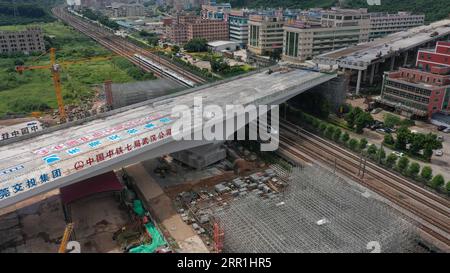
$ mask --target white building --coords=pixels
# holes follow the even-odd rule
[[[424,25],[425,15],[421,14],[415,15],[409,12],[398,12],[397,14],[379,13],[370,13],[370,38],[377,38],[393,33],[406,30],[410,28],[419,26]]]
[[[232,41],[215,41],[213,42],[209,42],[208,44],[208,48],[209,48],[213,51],[218,52],[227,51],[232,52],[240,49],[241,46],[240,43]]]
[[[284,25],[283,48],[283,52],[282,59],[286,61],[297,62],[302,62],[320,54],[342,48],[369,41],[369,34],[370,22],[369,15],[365,9],[353,10],[334,9],[322,12],[321,21],[320,23],[295,20],[290,20]]]

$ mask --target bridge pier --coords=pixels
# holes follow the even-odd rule
[[[403,66],[406,66],[408,61],[408,52],[410,51],[405,51],[404,55],[404,59]]]
[[[372,64],[371,67],[370,77],[369,81],[370,85],[373,85],[375,71],[375,67],[379,64],[378,63],[376,64]]]
[[[393,71],[395,67],[395,56],[392,56],[391,58],[390,71]]]
[[[360,91],[361,78],[362,74],[362,70],[358,70],[357,82],[356,89],[356,95],[359,95]]]

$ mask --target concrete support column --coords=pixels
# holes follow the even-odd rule
[[[371,66],[370,79],[369,81],[370,85],[373,85],[375,70],[375,66],[378,64],[374,64]]]
[[[361,79],[362,71],[360,70],[358,70],[357,82],[356,89],[356,95],[359,95],[360,89]]]
[[[364,69],[363,76],[363,82],[365,83],[367,80],[367,75],[368,69],[366,69],[365,71]]]
[[[407,65],[408,57],[408,51],[406,51],[404,57],[404,61],[403,66],[406,66]]]
[[[395,56],[392,56],[391,59],[390,71],[393,71],[395,67]]]

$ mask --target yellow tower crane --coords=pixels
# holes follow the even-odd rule
[[[56,95],[58,106],[59,114],[61,122],[65,122],[67,116],[66,116],[62,94],[61,80],[60,75],[60,71],[62,66],[87,62],[90,61],[97,61],[108,60],[112,58],[110,56],[104,57],[94,57],[77,60],[71,61],[65,61],[58,63],[56,61],[56,52],[55,48],[51,48],[49,52],[50,52],[50,65],[32,66],[16,66],[16,71],[23,74],[23,71],[31,70],[46,69],[50,69],[51,72]]]

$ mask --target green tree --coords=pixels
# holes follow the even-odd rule
[[[341,129],[337,128],[336,128],[333,135],[333,140],[337,142],[339,141],[342,135],[342,133]]]
[[[203,38],[193,38],[184,45],[184,49],[191,52],[206,52],[207,50],[207,40]]]
[[[326,123],[322,122],[323,123],[320,123],[319,127],[319,131],[322,133],[324,133],[327,128],[327,127]]]
[[[325,131],[325,135],[326,137],[331,139],[333,136],[335,130],[334,126],[330,125],[328,126],[327,127]]]
[[[344,118],[346,121],[349,128],[353,129],[355,125],[355,121],[359,114],[363,112],[363,111],[361,108],[357,107],[353,108],[344,116]]]
[[[443,186],[445,182],[445,181],[442,175],[440,173],[432,178],[431,182],[428,183],[429,186],[435,189],[437,189]]]
[[[432,174],[432,170],[430,166],[424,166],[422,169],[421,173],[420,174],[421,178],[425,180],[425,181],[429,181],[431,180],[433,176]]]
[[[392,135],[390,134],[385,134],[384,137],[384,143],[388,145],[391,145],[395,143],[395,141]]]
[[[346,132],[342,135],[341,140],[343,143],[347,143],[349,141],[350,137],[348,133],[349,132]]]
[[[391,153],[386,159],[386,165],[390,168],[392,168],[395,164],[398,158],[394,153]]]
[[[372,144],[368,147],[367,152],[370,155],[368,156],[372,156],[372,158],[375,158],[376,155],[378,150],[375,144]]]
[[[410,142],[409,141],[411,137],[411,131],[406,127],[400,127],[397,132],[397,138],[395,144],[395,148],[399,150],[406,150],[406,144]]]
[[[403,156],[398,160],[397,165],[397,170],[403,173],[407,170],[409,163],[409,159],[405,156]]]
[[[355,132],[359,134],[363,133],[363,128],[364,128],[368,125],[372,124],[374,120],[370,113],[366,112],[362,112],[358,114],[355,120],[355,124],[356,128],[355,127]]]
[[[362,138],[361,140],[360,138],[359,144],[359,148],[360,150],[364,150],[367,146],[368,142],[366,138]]]
[[[450,193],[450,182],[449,180],[446,184],[445,188],[447,193]]]
[[[376,160],[380,162],[380,163],[384,161],[386,158],[386,153],[384,149],[382,148],[384,147],[380,147],[377,152],[376,156]]]
[[[420,171],[420,165],[416,162],[412,162],[409,167],[407,171],[407,175],[413,178],[416,178]]]
[[[172,45],[172,52],[177,53],[180,51],[180,47],[178,45],[174,45],[173,47]]]
[[[353,139],[353,138],[349,140],[348,144],[350,149],[354,151],[357,151],[358,149],[358,145],[359,143],[357,139]]]
[[[390,113],[386,113],[384,116],[384,125],[389,128],[393,128],[401,123],[401,119],[397,116]]]

